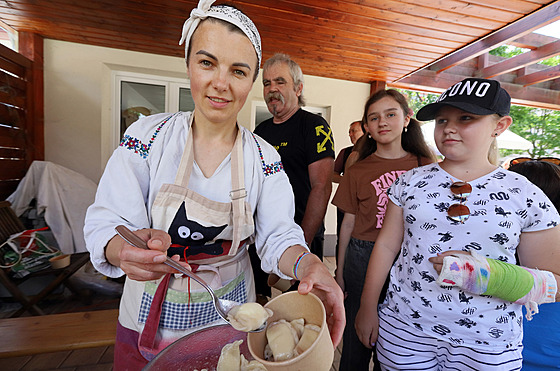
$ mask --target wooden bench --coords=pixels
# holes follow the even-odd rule
[[[4,358],[53,352],[79,349],[114,345],[116,333],[118,313],[117,309],[106,310],[25,317],[0,319],[0,358]]]

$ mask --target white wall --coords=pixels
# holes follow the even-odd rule
[[[123,67],[133,72],[160,73],[174,77],[185,74],[184,61],[180,58],[174,58],[142,53],[64,42],[46,39],[44,44],[45,124],[45,159],[79,172],[97,182],[101,175],[107,159],[107,155],[113,148],[106,148],[109,142],[107,130],[112,124],[112,92],[111,71]]]
[[[45,159],[76,171],[97,182],[101,175],[113,145],[110,136],[110,130],[112,123],[112,101],[113,97],[111,72],[115,70],[125,70],[174,77],[186,77],[184,59],[176,57],[170,57],[59,41],[46,39],[44,44],[45,114]],[[370,88],[368,84],[305,75],[304,93],[308,105],[313,106],[328,107],[329,119],[335,139],[336,151],[351,144],[348,138],[348,127],[351,122],[361,118],[364,103],[368,96]],[[239,116],[239,122],[250,128],[253,101],[262,101],[262,84],[260,74]],[[336,226],[336,215],[334,206],[330,205],[327,215],[327,234],[334,234]]]

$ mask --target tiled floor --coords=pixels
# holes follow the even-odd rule
[[[7,371],[37,371],[54,370],[77,371],[108,371],[112,370],[113,351],[113,346],[51,353],[29,356],[0,359],[0,370]],[[99,294],[89,306],[85,307],[78,301],[72,305],[72,299],[59,304],[53,303],[48,311],[50,313],[69,311],[73,305],[75,310],[95,310],[96,307],[100,309],[108,309],[108,307],[118,307],[118,301],[113,298],[104,298]],[[341,344],[334,353],[334,361],[330,371],[338,371],[341,352]],[[325,257],[325,263],[334,274],[335,262],[334,257]],[[369,368],[373,371],[373,366]],[[59,311],[56,310],[65,308]],[[0,312],[1,319],[2,312]]]

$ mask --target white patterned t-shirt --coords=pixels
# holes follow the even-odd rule
[[[472,192],[463,203],[470,209],[470,216],[463,224],[447,218],[448,206],[459,202],[450,191],[449,186],[460,179],[452,177],[437,164],[430,164],[407,172],[397,179],[387,192],[390,200],[403,209],[404,236],[400,255],[391,270],[386,305],[400,318],[429,335],[457,345],[487,349],[506,349],[521,342],[522,313],[521,306],[495,297],[472,294],[456,288],[443,288],[436,284],[437,274],[428,258],[442,252],[450,250],[475,251],[486,257],[516,264],[515,255],[521,232],[537,231],[555,227],[560,221],[558,213],[544,193],[521,175],[499,168],[471,182]]]

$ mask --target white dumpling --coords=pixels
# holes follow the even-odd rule
[[[306,350],[314,343],[318,336],[320,331],[320,327],[312,324],[307,324],[304,328],[304,332],[296,346],[294,351],[296,356],[297,355],[301,354]]]
[[[299,339],[303,334],[304,329],[305,325],[305,321],[304,318],[300,318],[298,319],[296,319],[289,322],[296,331]]]
[[[227,317],[228,320],[233,327],[239,331],[249,332],[257,329],[263,325],[272,314],[271,310],[257,303],[245,303],[234,307],[228,312]]]
[[[217,371],[240,371],[241,362],[240,345],[244,340],[238,340],[234,342],[227,344],[222,348],[217,367]]]
[[[291,325],[291,324],[282,319],[282,320],[270,324],[266,332],[267,339],[273,354],[274,361],[283,361],[292,358],[294,354],[293,353],[298,340],[297,332]]]
[[[241,366],[240,371],[267,371],[264,365],[259,362],[255,360],[250,361],[250,362],[246,360],[242,353],[241,356]]]

